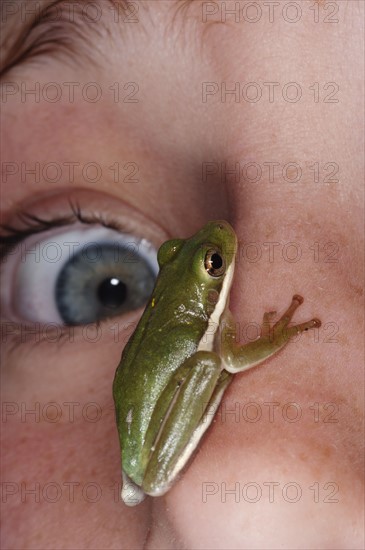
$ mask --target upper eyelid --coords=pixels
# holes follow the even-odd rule
[[[17,217],[22,223],[23,227],[19,228],[9,225],[4,225],[0,226],[7,234],[1,234],[0,264],[12,250],[20,243],[28,237],[34,234],[40,234],[50,229],[58,227],[65,227],[78,221],[84,224],[90,225],[97,224],[114,230],[120,232],[129,233],[126,229],[112,220],[105,220],[101,214],[90,214],[85,215],[78,204],[70,202],[71,213],[65,216],[52,219],[46,219],[24,212],[19,213]]]
[[[17,218],[23,222],[24,227],[20,228],[5,224],[0,227],[7,233],[0,235],[1,240],[0,261],[3,261],[4,259],[11,251],[15,246],[31,235],[44,232],[54,227],[61,227],[72,223],[77,220],[72,218],[72,216],[51,220],[43,220],[40,218],[30,216],[26,213],[20,213]]]

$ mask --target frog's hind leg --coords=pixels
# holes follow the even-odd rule
[[[213,417],[206,414],[207,408],[220,401],[224,391],[230,381],[231,375],[222,372],[220,359],[218,355],[212,352],[204,351],[198,351],[186,361],[177,371],[157,402],[151,421],[151,426],[160,425],[154,441],[145,441],[144,452],[148,453],[147,467],[142,484],[143,489],[148,495],[159,496],[165,493],[170,487],[176,476],[190,458],[204,433],[208,428]]]
[[[181,464],[184,466],[192,456],[205,432],[206,432],[215,416],[224,393],[232,379],[233,375],[224,370],[223,370],[216,384],[216,386],[208,403],[205,403],[206,406],[199,422],[184,450],[180,456],[172,472],[172,479],[179,473]]]

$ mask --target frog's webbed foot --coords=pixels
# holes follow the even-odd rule
[[[233,338],[234,331],[233,324],[229,320],[227,326],[223,329],[222,334],[221,350],[225,369],[230,373],[239,372],[248,369],[258,364],[274,354],[286,345],[293,336],[313,328],[318,328],[321,324],[320,319],[314,318],[309,321],[293,326],[288,326],[296,310],[303,302],[303,298],[299,295],[294,295],[291,303],[289,307],[275,324],[271,326],[272,318],[277,314],[274,311],[266,312],[263,317],[263,322],[261,336],[256,340],[244,345],[237,345]]]
[[[294,295],[291,304],[278,321],[271,327],[270,320],[276,315],[275,311],[264,313],[262,326],[261,337],[269,336],[273,340],[285,339],[288,340],[292,337],[300,333],[308,330],[312,328],[320,327],[321,323],[320,319],[314,318],[309,321],[290,327],[288,325],[292,318],[296,310],[304,301],[303,297],[299,295]]]

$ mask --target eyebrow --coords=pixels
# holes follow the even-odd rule
[[[99,17],[95,23],[82,11],[92,4],[95,8],[99,8],[103,14],[104,5],[108,5],[109,16],[114,9],[113,22],[123,21],[133,23],[138,22],[139,5],[149,10],[154,1],[146,3],[142,0],[98,0],[92,3],[87,0],[1,0],[1,57],[0,76],[2,76],[28,55],[31,48],[26,46],[30,36],[34,30],[41,25],[49,23],[57,31],[57,23],[52,18],[52,12],[63,10],[67,7],[72,10],[73,21],[62,18],[58,23],[58,29],[67,22],[77,24],[77,30],[78,38],[89,38],[88,47],[93,45],[92,39],[94,33],[112,35],[111,24],[111,17]],[[185,18],[186,12],[194,2],[193,0],[174,0],[173,6],[176,10],[172,21],[179,17]],[[69,49],[73,40],[67,40]],[[118,25],[119,29],[124,25]]]
[[[32,46],[31,36],[36,29],[40,32],[49,29],[59,36],[55,40],[70,48],[72,40],[65,31],[65,25],[70,24],[77,25],[77,38],[85,38],[89,35],[88,28],[93,28],[99,35],[101,30],[107,30],[106,18],[100,17],[99,25],[93,24],[91,20],[87,21],[87,17],[83,16],[83,9],[89,2],[85,0],[13,0],[9,2],[6,0],[1,3],[1,59],[0,76],[3,77],[5,73],[15,66],[25,58],[30,57]],[[124,9],[129,0],[103,0],[111,7]],[[68,5],[70,17],[65,16],[65,9]],[[102,7],[99,0],[92,5]],[[60,39],[60,30],[63,35]],[[61,19],[58,18],[61,12]]]

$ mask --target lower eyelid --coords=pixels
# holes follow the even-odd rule
[[[80,326],[75,326],[35,323],[29,324],[1,320],[0,325],[4,350],[8,357],[13,353],[17,353],[20,349],[25,354],[31,353],[33,349],[42,354],[47,353],[47,361],[51,357],[53,352],[56,356],[65,349],[68,345],[72,345],[72,351],[82,349],[82,345],[86,347],[102,341],[109,341],[115,344],[125,345],[129,339],[137,325],[138,320],[141,314],[141,310],[136,310],[128,314],[128,320],[120,319],[110,319],[106,318],[92,324]]]
[[[50,351],[50,344],[54,345],[56,354],[69,344],[76,345],[88,344],[97,342],[106,336],[113,339],[119,341],[119,337],[115,319],[111,325],[110,319],[105,319],[92,325],[82,326],[70,326],[53,323],[35,323],[31,324],[2,321],[0,324],[3,344],[5,344],[7,353],[15,352],[20,346],[27,349],[46,345],[47,355]]]

